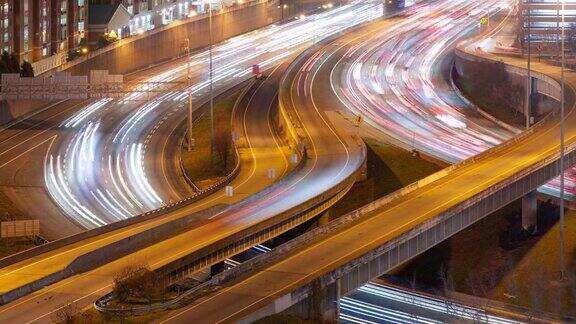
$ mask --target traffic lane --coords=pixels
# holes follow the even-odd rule
[[[309,121],[313,121],[313,123],[304,123],[304,130],[315,140],[310,144],[314,149],[314,155],[320,157],[317,161],[319,170],[324,170],[332,165],[340,166],[335,168],[334,172],[338,172],[336,177],[343,176],[355,171],[363,159],[354,157],[362,156],[361,148],[355,140],[349,135],[340,136],[326,120],[324,115],[324,111],[318,108],[318,104],[327,104],[320,99],[314,99],[314,92],[319,90],[312,87],[317,70],[314,70],[307,82],[293,82],[290,91],[294,107],[298,107],[297,114],[302,120]],[[216,312],[206,312],[197,317],[186,317],[181,321],[206,322],[214,322],[218,319],[221,319],[222,309]],[[242,295],[229,295],[223,298],[230,297],[229,301],[238,299]],[[303,80],[302,74],[297,74],[293,80]],[[222,305],[231,305],[231,303],[221,300]],[[257,291],[265,293],[269,292],[265,288]],[[297,94],[310,93],[310,96]],[[355,163],[349,161],[355,159]],[[312,179],[318,179],[317,175]],[[247,291],[252,290],[248,286]],[[316,84],[322,84],[321,81]]]
[[[294,49],[298,50],[317,39],[312,34],[326,35],[370,19],[376,18],[376,13],[381,14],[375,3],[356,2],[314,16],[309,19],[303,19],[279,26],[273,26],[257,32],[235,38],[214,48],[215,72],[215,82],[237,76],[249,74],[252,62],[259,63],[261,67],[265,67],[289,55]],[[154,196],[161,196],[159,192],[154,192],[152,187],[147,180],[144,167],[144,170],[136,170],[136,179],[144,185],[128,185],[144,200],[148,200],[150,195],[157,204],[160,199]],[[180,66],[158,76],[156,81],[175,80],[186,73],[186,66]],[[193,70],[205,71],[207,59],[206,51],[192,55],[193,61]],[[193,89],[200,95],[205,95],[207,91],[206,80],[194,85]],[[78,209],[86,208],[82,202],[76,203],[69,197],[60,199],[60,204],[66,204],[68,199]],[[106,195],[108,190],[117,197],[111,200],[119,199],[121,195],[108,188],[93,188],[93,192],[101,191]],[[100,208],[99,213],[109,212],[104,208]],[[140,161],[133,161],[139,169]],[[51,190],[52,193],[58,196],[56,190]],[[48,186],[53,189],[58,186]]]
[[[273,299],[284,295],[293,288],[303,285],[319,275],[344,265],[347,260],[355,259],[393,239],[416,225],[433,218],[441,212],[452,208],[468,198],[478,194],[486,188],[492,187],[504,179],[559,149],[557,144],[552,144],[551,137],[556,139],[558,122],[549,123],[547,128],[512,148],[505,148],[497,157],[487,157],[479,163],[466,165],[452,173],[449,177],[444,177],[389,204],[378,212],[372,213],[371,217],[356,225],[338,232],[326,239],[302,249],[246,279],[211,294],[206,298],[183,310],[174,311],[166,318],[167,322],[174,323],[191,321],[202,323],[204,318],[210,318],[209,322],[230,321],[240,318],[264,306]],[[570,144],[576,142],[576,127],[571,127],[568,138]],[[569,115],[570,121],[576,122],[573,106]],[[219,311],[226,301],[229,312]],[[230,296],[243,296],[231,300]]]
[[[175,155],[167,155],[166,152],[168,146],[178,145],[176,136],[172,136],[181,125],[187,119],[186,109],[186,105],[179,104],[176,109],[164,115],[155,125],[152,129],[148,131],[146,136],[150,143],[146,146],[155,154],[147,154],[157,157],[154,159],[148,159],[149,163],[146,167],[150,174],[161,174],[162,176],[155,177],[153,184],[153,188],[176,188],[181,187],[182,183],[181,178],[182,174],[178,162],[171,158]],[[216,89],[233,88],[238,81],[226,79],[215,83]],[[255,103],[256,107],[262,107],[262,111],[266,111],[272,99],[262,96],[263,91],[259,91],[259,98],[262,98],[260,102]],[[276,147],[275,143],[266,142],[270,135],[268,123],[264,123],[264,129],[267,131],[263,135],[264,140],[263,147]],[[206,105],[209,99],[207,94],[194,99],[195,107],[201,107]],[[254,125],[250,129],[258,129],[257,126],[261,121],[261,116],[256,116],[259,120],[254,120]],[[254,142],[257,138],[253,134],[248,137]],[[264,58],[270,59],[274,55],[270,55]],[[259,147],[257,143],[252,147]],[[253,114],[247,114],[248,118]],[[260,106],[263,102],[266,105]],[[203,113],[207,114],[206,109]],[[166,161],[172,161],[167,164]],[[172,179],[178,179],[176,182]],[[180,197],[184,197],[181,193]]]
[[[0,308],[0,314],[7,312],[11,317],[14,312],[21,314],[28,314],[29,310],[26,308],[30,305],[37,305],[47,302],[48,306],[30,314],[38,315],[38,312],[49,312],[54,310],[58,303],[65,303],[69,295],[70,286],[84,286],[90,289],[82,291],[87,294],[93,292],[95,283],[85,284],[91,280],[101,282],[105,279],[102,274],[90,274],[75,277],[62,281],[62,285],[58,284],[54,286],[32,294],[4,307]],[[267,167],[271,167],[279,169],[284,163],[283,157],[276,157],[277,165],[272,164],[267,161],[261,162],[262,168],[256,177],[250,167],[245,168],[246,172],[250,177],[239,176],[237,179],[240,181],[237,186],[238,189],[249,188],[255,191],[262,189],[265,184],[274,180],[266,179],[266,173]],[[110,281],[111,283],[113,279],[113,274],[119,271],[125,266],[133,262],[134,258],[128,258],[125,262],[121,262],[119,267],[112,267],[110,271],[102,270]],[[166,257],[166,248],[162,247],[153,257],[144,253],[141,260],[157,260]],[[184,239],[174,243],[174,247],[186,247],[191,242],[189,237],[184,237]],[[263,104],[263,109],[251,109],[251,115],[260,115],[272,106]],[[202,238],[203,229],[191,236],[197,239]],[[277,155],[282,155],[283,152],[279,146]],[[57,260],[56,266],[61,259],[57,255],[53,255]],[[45,275],[51,272],[50,268],[45,268]],[[175,248],[168,248],[168,251],[179,251]],[[239,114],[237,118],[246,118],[243,114]],[[79,298],[84,296],[83,294],[75,295]],[[255,158],[249,155],[248,159],[252,160]],[[90,300],[91,296],[86,296],[86,300]],[[223,197],[222,193],[218,192],[218,196]],[[245,124],[252,127],[257,125],[249,124]],[[225,198],[225,200],[231,200],[234,198]],[[186,214],[186,209],[181,213]],[[250,119],[254,120],[254,116]],[[270,125],[267,129],[271,129]],[[1,314],[0,320],[3,318]],[[3,278],[3,281],[8,279]],[[246,133],[251,136],[249,132]]]
[[[341,173],[341,166],[334,166],[335,156],[329,156],[317,165],[316,172],[306,179],[311,170],[303,169],[304,175],[298,175],[289,188],[278,188],[267,196],[266,204],[240,203],[240,210],[225,216],[221,215],[214,221],[158,244],[154,245],[121,259],[125,266],[137,260],[148,260],[154,268],[175,259],[221,238],[236,232],[269,217],[269,216],[296,206],[310,197],[315,197],[326,189],[318,186],[318,182],[323,183],[328,187],[332,186],[335,180],[335,175]],[[106,272],[107,266],[102,266],[98,276],[101,282],[106,282],[102,273],[111,273],[115,271]],[[167,250],[172,254],[167,257]],[[349,170],[356,170],[349,166]],[[294,188],[299,182],[300,186]],[[113,279],[109,277],[108,283]],[[153,263],[154,259],[159,261]]]
[[[302,199],[302,197],[299,198]],[[316,190],[316,192],[317,192],[317,191]]]

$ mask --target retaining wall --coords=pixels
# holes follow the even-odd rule
[[[75,75],[87,75],[91,69],[107,69],[112,74],[127,74],[154,65],[171,60],[184,54],[182,45],[188,37],[191,51],[207,47],[210,43],[209,18],[205,15],[182,21],[177,21],[163,27],[158,28],[143,35],[130,37],[83,57],[77,59],[61,66],[58,70],[65,70]],[[255,1],[223,13],[212,13],[212,32],[214,45],[227,39],[265,26],[275,22],[280,18],[280,11],[277,7],[276,1]]]
[[[531,75],[533,80],[533,93],[540,95],[538,100],[533,100],[533,115],[540,116],[547,114],[559,105],[560,91],[558,83],[548,76],[536,71],[531,71]],[[473,55],[462,50],[456,48],[455,65],[455,70],[459,77],[467,78],[467,68],[472,64],[495,64],[497,61],[485,59],[479,56]],[[527,70],[516,66],[506,65],[505,68],[511,83],[520,86],[525,93],[527,78]],[[512,108],[524,115],[525,109],[523,102],[518,106]]]

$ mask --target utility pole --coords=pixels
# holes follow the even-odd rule
[[[560,0],[557,0],[557,22],[556,27],[557,31],[556,36],[556,48],[557,52],[556,59],[559,60],[560,58],[560,32],[561,34],[560,27],[560,18],[561,20],[560,13],[560,9],[561,3],[560,5]]]
[[[188,63],[187,68],[187,76],[188,98],[188,151],[192,150],[194,145],[193,132],[193,107],[191,81],[191,64],[190,47],[189,38],[186,38],[187,46],[187,51],[188,55],[187,56]]]
[[[526,17],[527,23],[527,31],[528,29],[527,38],[528,47],[527,70],[526,92],[525,113],[525,125],[527,130],[530,126],[531,108],[532,81],[531,72],[531,12],[528,0],[525,3],[527,4],[525,10]]]
[[[564,202],[565,179],[564,174],[564,153],[565,149],[564,145],[565,127],[564,115],[565,103],[564,95],[565,93],[565,82],[564,78],[565,62],[565,1],[562,0],[562,11],[561,34],[561,95],[560,118],[560,193],[560,269],[561,280],[565,280],[565,266],[564,251],[565,247],[564,236],[565,227]]]
[[[211,148],[210,152],[211,156],[211,160],[213,163],[214,155],[214,145],[215,139],[214,126],[214,122],[213,89],[213,43],[212,20],[212,0],[210,0],[209,5],[209,37],[210,41],[209,50],[209,81],[210,103],[210,109],[211,131],[211,142],[210,144]]]

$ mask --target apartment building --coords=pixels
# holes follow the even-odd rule
[[[87,22],[87,0],[0,0],[0,50],[14,54],[22,61],[36,62],[56,54],[66,52],[77,47],[85,33]]]

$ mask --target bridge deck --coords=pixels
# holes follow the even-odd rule
[[[448,175],[394,200],[380,209],[365,216],[361,222],[340,231],[284,258],[247,278],[222,289],[182,310],[177,310],[168,317],[166,321],[175,322],[214,323],[223,321],[228,322],[245,317],[274,302],[282,309],[282,300],[289,297],[290,293],[331,272],[367,254],[420,225],[435,218],[468,200],[515,177],[521,171],[530,169],[544,160],[559,155],[559,115],[549,119],[535,132],[525,137],[515,144],[506,147],[494,154],[470,163],[465,163],[455,169]],[[576,142],[576,118],[574,96],[574,88],[576,84],[576,73],[566,72],[567,101],[566,112],[566,142],[568,146]],[[559,68],[534,62],[533,69],[559,80]],[[526,63],[520,59],[504,59],[507,64],[524,67]]]

